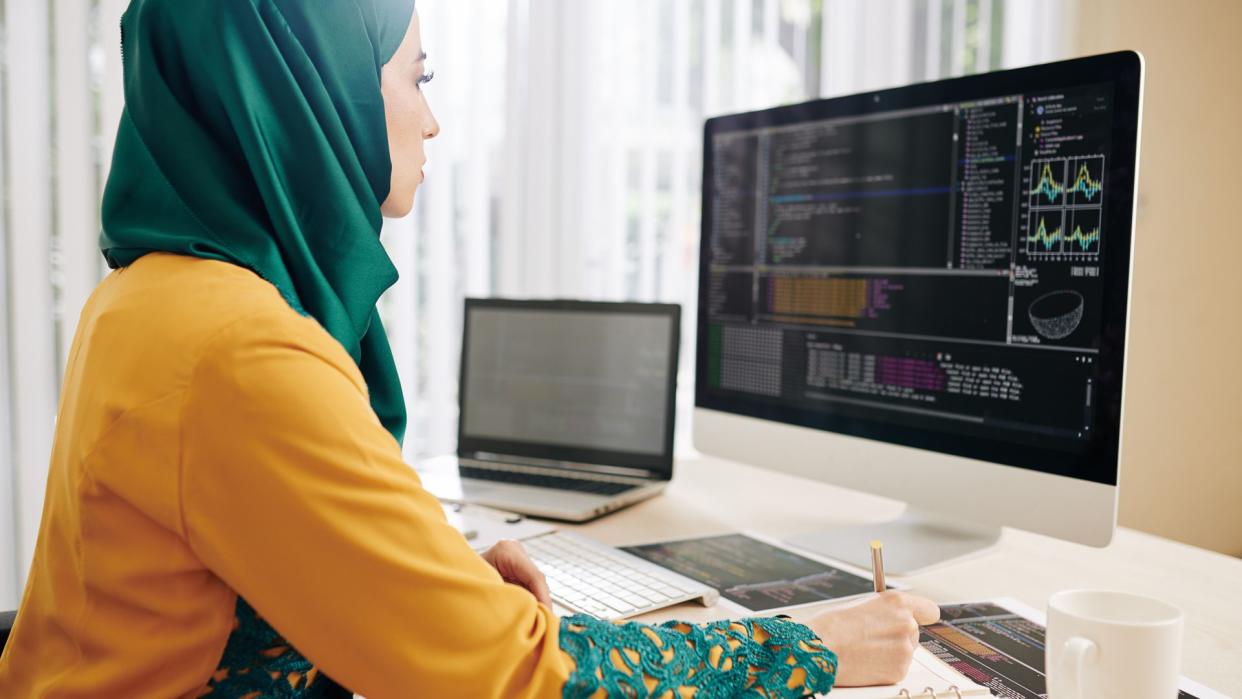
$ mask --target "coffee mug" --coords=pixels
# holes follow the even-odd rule
[[[1045,666],[1047,674],[1048,699],[1173,699],[1177,696],[1183,637],[1183,614],[1176,607],[1149,597],[1121,592],[1090,590],[1073,590],[1053,594],[1048,603]]]

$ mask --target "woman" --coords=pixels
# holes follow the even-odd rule
[[[103,207],[102,251],[114,269],[83,310],[68,364],[37,550],[12,637],[0,663],[0,697],[328,697],[437,697],[659,695],[794,697],[833,686],[891,681],[903,675],[917,640],[917,623],[935,620],[936,606],[919,598],[887,593],[857,607],[822,613],[807,626],[779,618],[700,624],[610,624],[581,615],[559,620],[551,611],[543,577],[515,543],[475,555],[400,456],[404,403],[375,302],[397,276],[378,239],[382,215],[405,216],[422,179],[423,142],[439,132],[420,88],[428,79],[412,0],[133,0],[122,22],[126,101]]]

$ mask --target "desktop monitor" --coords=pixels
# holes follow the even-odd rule
[[[987,547],[1006,525],[1099,547],[1109,543],[1115,524],[1143,61],[1137,53],[1122,52],[713,118],[705,123],[694,438],[699,451],[903,500],[908,513],[895,522],[810,533],[790,541],[839,559],[863,561],[870,538],[884,538],[889,568],[908,571]]]

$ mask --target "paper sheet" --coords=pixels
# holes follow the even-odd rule
[[[644,559],[719,590],[721,594],[720,607],[731,613],[748,614],[759,612],[773,614],[830,601],[842,601],[874,593],[871,573],[852,566],[791,549],[779,542],[753,532],[746,532],[630,546],[622,549]],[[904,585],[890,584],[891,589],[902,589]]]
[[[918,698],[924,688],[930,687],[941,696],[946,696],[945,690],[955,685],[959,690],[962,697],[986,697],[991,696],[987,689],[972,682],[945,665],[921,647],[915,653],[914,660],[905,679],[895,685],[859,688],[836,688],[830,694],[816,695],[828,699],[897,699],[902,688],[907,689],[912,697]]]
[[[452,524],[466,535],[471,547],[478,551],[484,551],[502,539],[522,540],[555,531],[554,526],[528,519],[521,515],[476,505],[442,503]]]

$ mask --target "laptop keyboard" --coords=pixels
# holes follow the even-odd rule
[[[614,495],[639,487],[634,484],[597,480],[573,478],[541,474],[526,473],[483,468],[461,464],[459,468],[460,477],[473,479],[574,491],[603,495]]]

